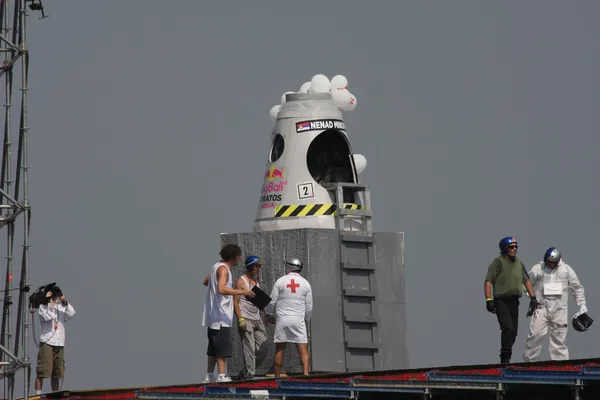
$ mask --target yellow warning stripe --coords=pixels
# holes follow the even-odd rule
[[[335,204],[308,204],[306,205],[280,205],[275,208],[275,217],[279,218],[313,216],[334,215],[337,207]],[[358,210],[364,207],[358,204],[344,203],[344,209]]]

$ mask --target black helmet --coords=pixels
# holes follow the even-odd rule
[[[593,324],[594,320],[587,315],[587,313],[584,313],[574,318],[573,317],[572,322],[573,328],[577,331],[582,332],[586,331]]]

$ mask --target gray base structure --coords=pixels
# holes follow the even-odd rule
[[[339,230],[323,229],[293,229],[291,230],[221,234],[221,245],[236,244],[242,248],[243,256],[256,255],[264,259],[264,264],[259,282],[265,292],[270,293],[275,281],[285,273],[284,258],[289,257],[299,257],[305,265],[302,275],[312,284],[314,307],[309,327],[309,349],[311,357],[310,372],[345,372],[408,368],[408,354],[406,342],[404,247],[404,234],[400,232],[388,233],[373,233],[370,237],[344,239]],[[237,329],[233,329],[233,356],[228,362],[228,374],[235,376],[243,370],[243,355],[240,336]],[[288,344],[282,369],[282,373],[302,373],[301,364],[294,344]],[[262,365],[256,365],[256,375],[265,375],[272,368],[274,351],[273,337],[274,325],[267,325],[269,352]],[[245,271],[242,264],[233,268],[234,282]]]

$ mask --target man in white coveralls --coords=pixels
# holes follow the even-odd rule
[[[265,310],[269,315],[275,313],[276,317],[274,339],[276,346],[274,361],[274,371],[276,377],[280,377],[284,354],[287,342],[294,343],[300,356],[304,375],[308,375],[309,369],[309,357],[308,346],[307,323],[311,318],[313,303],[312,289],[308,281],[299,275],[303,267],[301,260],[294,258],[289,258],[285,262],[288,273],[276,281],[270,295],[271,301]]]
[[[568,307],[569,287],[573,290],[576,302],[580,309],[576,316],[587,312],[584,289],[573,269],[562,260],[561,252],[554,246],[545,251],[544,260],[534,265],[529,273],[530,279],[536,295],[541,305],[534,312],[530,325],[530,331],[526,340],[523,357],[526,362],[533,362],[541,355],[542,341],[549,333],[549,351],[551,360],[569,360],[569,353],[565,342],[568,330]]]

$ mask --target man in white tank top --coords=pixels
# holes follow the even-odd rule
[[[308,281],[299,275],[303,267],[301,260],[292,258],[285,261],[288,273],[276,281],[270,296],[272,300],[265,309],[268,314],[276,313],[276,323],[274,337],[276,348],[274,363],[275,376],[279,378],[285,349],[287,342],[295,344],[301,359],[304,375],[308,375],[309,367],[308,337],[306,324],[311,318],[313,303],[312,288]]]
[[[247,380],[255,376],[256,366],[261,364],[267,354],[268,348],[266,341],[267,337],[266,329],[260,313],[260,310],[245,297],[236,295],[234,298],[234,311],[238,320],[238,328],[241,339],[244,358],[244,369],[240,375]],[[245,260],[246,273],[238,278],[236,282],[235,288],[240,290],[247,289],[251,289],[255,286],[260,287],[258,281],[259,273],[263,263],[258,256],[251,255]]]
[[[221,261],[214,264],[210,273],[204,278],[204,285],[209,287],[205,299],[202,326],[208,326],[207,373],[205,382],[215,382],[214,375],[215,363],[218,368],[217,382],[232,381],[225,375],[226,365],[226,359],[231,357],[231,329],[233,317],[233,304],[232,295],[245,295],[253,298],[255,294],[250,290],[236,290],[232,288],[232,280],[231,267],[241,261],[241,250],[238,245],[227,244],[220,250]]]

